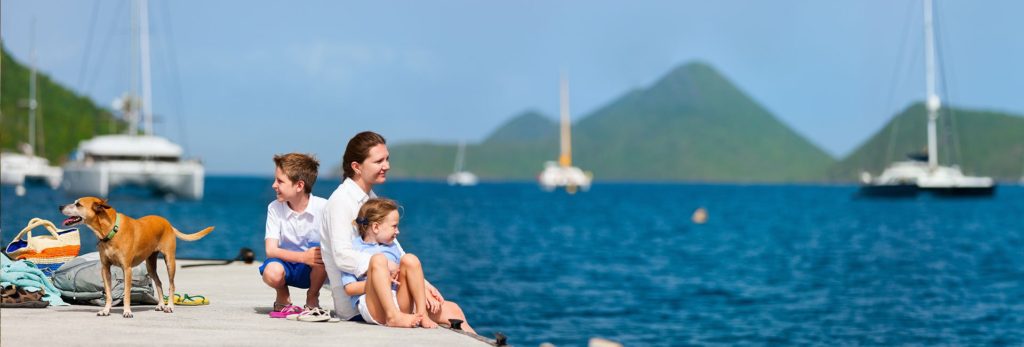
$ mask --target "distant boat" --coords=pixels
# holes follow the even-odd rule
[[[907,160],[893,163],[878,176],[874,177],[865,171],[861,175],[862,184],[858,194],[869,197],[912,197],[922,192],[931,193],[937,196],[992,196],[995,190],[995,181],[989,177],[976,177],[964,175],[958,166],[943,166],[938,164],[938,151],[936,121],[941,104],[940,99],[936,92],[936,56],[934,50],[932,0],[924,0],[924,18],[926,74],[926,86],[927,94],[926,105],[928,112],[928,151],[923,155],[913,155]]]
[[[551,191],[563,186],[570,194],[575,193],[577,189],[585,191],[589,190],[591,184],[592,176],[589,172],[585,172],[581,169],[572,165],[571,138],[569,102],[569,82],[563,74],[560,85],[560,144],[561,152],[557,163],[550,161],[546,162],[543,170],[538,177],[539,185],[546,191]]]
[[[447,177],[448,184],[452,186],[473,186],[478,183],[478,179],[476,175],[471,172],[464,170],[465,144],[464,142],[460,141],[457,152],[453,173]]]
[[[0,152],[0,184],[16,186],[16,194],[20,196],[24,194],[26,183],[43,183],[54,189],[61,185],[62,173],[60,167],[49,166],[49,161],[45,158],[35,155],[36,147],[36,130],[38,101],[36,97],[37,91],[37,73],[35,61],[34,36],[30,60],[29,98],[27,102],[29,127],[28,134],[29,143],[21,143],[21,153],[13,152]]]
[[[204,168],[198,160],[185,160],[180,146],[165,138],[153,135],[152,116],[152,97],[150,75],[148,13],[146,0],[139,0],[138,6],[139,14],[137,36],[140,55],[142,98],[138,97],[133,93],[114,101],[115,108],[122,109],[129,122],[127,134],[98,136],[80,143],[71,160],[64,165],[64,187],[69,194],[107,196],[116,186],[133,185],[148,188],[157,193],[189,199],[201,199],[204,191]],[[138,135],[138,121],[140,110],[144,119],[144,135]]]

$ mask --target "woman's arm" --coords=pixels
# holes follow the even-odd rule
[[[330,240],[321,253],[324,258],[331,257],[338,270],[360,276],[364,275],[369,266],[370,256],[354,249],[352,239],[355,234],[352,223],[355,218],[353,211],[358,210],[353,206],[348,206],[350,202],[333,201],[328,203],[325,212],[324,225],[321,231],[325,234],[322,240]]]

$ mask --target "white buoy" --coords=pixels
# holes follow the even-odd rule
[[[25,195],[26,194],[26,190],[24,186],[22,185],[17,185],[15,188],[15,190],[16,196],[20,197]]]

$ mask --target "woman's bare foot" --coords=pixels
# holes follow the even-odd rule
[[[399,312],[395,317],[390,318],[386,320],[386,326],[393,327],[412,328],[420,325],[424,318],[422,315],[416,315],[404,313]]]
[[[436,323],[428,317],[424,317],[419,325],[423,328],[432,329],[438,327],[438,324]]]

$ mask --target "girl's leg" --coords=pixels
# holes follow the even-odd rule
[[[399,305],[403,312],[425,315],[427,311],[426,306],[426,296],[423,269],[418,257],[412,254],[404,254],[400,260],[399,280],[400,284],[397,295]],[[424,319],[420,324],[425,328],[433,328],[437,325],[428,319]]]
[[[414,327],[420,324],[423,317],[401,312],[398,307],[395,307],[390,284],[390,273],[387,268],[387,258],[381,254],[377,254],[371,257],[370,266],[367,272],[367,280],[365,286],[367,308],[370,314],[372,319],[387,326],[396,327]]]
[[[441,310],[428,316],[431,320],[445,325],[449,325],[449,319],[458,319],[463,321],[461,326],[463,330],[476,334],[475,330],[470,326],[460,306],[454,302],[450,301],[445,301],[442,305]]]

